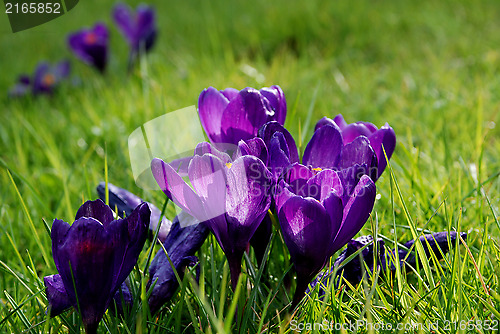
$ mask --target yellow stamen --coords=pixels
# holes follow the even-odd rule
[[[55,82],[55,78],[53,74],[49,73],[47,75],[46,73],[42,79],[42,83],[46,86],[52,86]]]
[[[316,168],[312,168],[312,170],[318,172],[322,171],[322,168],[318,168],[320,167]]]
[[[226,165],[229,169],[230,168],[232,167],[232,163],[226,163]]]

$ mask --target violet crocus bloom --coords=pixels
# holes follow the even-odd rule
[[[16,85],[12,87],[8,94],[12,97],[18,97],[26,95],[30,93],[34,95],[45,94],[52,94],[55,89],[63,79],[69,76],[70,70],[70,62],[66,60],[52,65],[47,62],[40,62],[37,66],[32,77],[25,74],[20,76]]]
[[[119,216],[122,217],[130,215],[135,208],[143,202],[147,204],[151,212],[149,227],[153,234],[158,229],[158,239],[163,243],[165,240],[173,223],[164,216],[161,217],[161,210],[151,203],[143,201],[141,198],[125,189],[118,187],[108,182],[109,206],[116,209]],[[97,191],[101,200],[105,201],[106,197],[106,186],[104,182],[101,182],[97,187]],[[158,224],[160,224],[159,230]]]
[[[130,57],[132,61],[142,49],[147,53],[153,46],[157,36],[157,30],[155,12],[152,7],[142,4],[138,6],[135,14],[133,11],[128,5],[121,3],[114,7],[112,16],[118,28],[126,39],[131,48]]]
[[[85,202],[79,209],[72,225],[56,218],[53,223],[51,234],[53,258],[59,274],[45,277],[44,282],[47,289],[47,295],[51,316],[57,315],[72,305],[81,315],[87,333],[96,333],[98,325],[116,292],[127,277],[135,265],[146,240],[150,213],[148,206],[144,203],[137,207],[127,218],[114,220],[113,211],[99,199]]]
[[[284,240],[290,253],[297,275],[297,285],[292,304],[293,309],[302,298],[309,283],[326,264],[329,258],[342,247],[363,227],[373,208],[376,194],[375,184],[370,177],[364,175],[357,181],[346,174],[329,169],[310,168],[297,164],[286,172],[285,178],[279,181],[275,196],[276,209]]]
[[[361,137],[367,138],[377,157],[378,172],[376,178],[380,177],[386,167],[387,163],[383,148],[384,148],[388,159],[390,159],[395,148],[396,142],[396,138],[394,130],[387,123],[379,129],[371,123],[367,122],[359,122],[348,124],[346,122],[341,114],[338,114],[333,120],[326,117],[322,118],[316,125],[315,130],[316,130],[325,125],[338,126],[341,132],[343,143],[343,145],[348,145],[354,141]]]
[[[273,120],[283,125],[285,121],[287,109],[285,97],[283,92],[279,86],[274,85],[268,88],[263,88],[259,90],[247,87],[239,91],[233,88],[227,88],[221,92],[214,88],[210,87],[202,91],[199,97],[198,108],[201,123],[208,137],[213,144],[221,143],[237,145],[240,140],[247,140],[257,136],[259,128],[266,123]]]
[[[78,58],[89,65],[93,66],[101,72],[104,72],[107,64],[108,56],[108,29],[104,23],[97,23],[92,29],[83,29],[69,35],[68,40],[68,45],[75,55]]]
[[[378,179],[378,162],[376,154],[369,141],[365,136],[360,136],[348,144],[344,145],[339,127],[335,124],[324,124],[317,128],[305,149],[302,159],[302,165],[323,169],[327,168],[339,171],[355,167],[352,171],[368,175],[375,181]],[[263,139],[267,146],[269,151],[269,167],[275,177],[278,177],[291,166],[299,161],[297,149],[295,142],[287,130],[282,126],[276,122],[269,122],[262,127],[259,131],[259,136]]]
[[[189,214],[208,226],[214,234],[228,260],[231,273],[232,286],[235,288],[241,269],[242,256],[248,245],[251,238],[266,214],[271,204],[270,188],[271,184],[271,175],[261,160],[251,155],[243,155],[233,161],[226,153],[220,152],[207,143],[200,143],[195,150],[195,156],[191,159],[188,169],[188,176],[193,188],[185,182],[172,166],[157,158],[153,159],[151,166],[153,174],[160,187],[171,200]]]

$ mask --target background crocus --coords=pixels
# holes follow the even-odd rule
[[[138,6],[135,13],[127,4],[120,3],[114,7],[112,15],[117,27],[126,39],[130,47],[129,67],[135,58],[142,50],[148,52],[153,46],[156,40],[157,34],[156,16],[153,8],[149,6],[142,4]]]
[[[108,56],[108,29],[104,23],[97,23],[92,29],[83,29],[74,33],[69,35],[68,40],[68,45],[77,58],[92,66],[93,66],[101,72],[104,72],[107,64]]]
[[[130,273],[137,261],[146,239],[150,215],[150,211],[146,203],[137,207],[127,218],[114,220],[112,210],[99,199],[94,201],[87,201],[80,207],[75,217],[75,221],[71,226],[64,221],[55,219],[52,228],[51,234],[53,258],[59,274],[45,277],[44,282],[47,288],[47,296],[52,316],[62,312],[66,306],[73,306],[81,315],[87,333],[95,333],[99,323],[117,290]]]
[[[243,254],[248,245],[250,240],[270,206],[271,200],[270,192],[271,180],[271,175],[261,160],[256,157],[249,155],[242,156],[233,161],[226,153],[220,152],[207,143],[203,143],[198,145],[188,167],[188,176],[194,190],[185,182],[172,166],[157,158],[153,159],[151,166],[154,177],[162,190],[180,207],[189,214],[208,226],[214,234],[228,260],[233,288],[235,288],[241,269],[241,262]]]
[[[9,91],[9,96],[14,97],[19,97],[31,93],[34,95],[45,94],[52,94],[61,81],[69,76],[71,67],[69,61],[65,60],[53,65],[47,62],[40,62],[37,66],[32,77],[24,74],[19,77],[18,81]]]
[[[387,123],[379,129],[371,123],[367,122],[358,122],[347,124],[342,115],[338,114],[333,120],[326,117],[322,118],[316,125],[315,130],[317,130],[324,125],[337,126],[339,127],[344,145],[348,145],[354,141],[359,140],[358,138],[363,137],[367,138],[377,157],[377,173],[376,178],[380,177],[386,167],[387,163],[383,148],[384,148],[388,159],[390,159],[394,151],[396,143],[396,136],[394,130]]]
[[[203,90],[199,97],[198,104],[198,111],[202,125],[207,135],[212,143],[227,143],[237,145],[240,140],[246,140],[251,139],[257,136],[259,128],[266,123],[274,120],[281,124],[284,124],[287,110],[286,102],[284,94],[280,87],[275,85],[268,88],[263,88],[259,90],[247,87],[240,91],[230,88],[220,91],[212,87]]]
[[[354,179],[349,179],[333,170],[326,169],[321,171],[296,164],[288,173],[286,180],[280,180],[275,195],[276,208],[284,240],[287,246],[297,274],[297,285],[292,304],[293,309],[303,297],[309,283],[326,264],[331,255],[341,248],[362,228],[372,211],[375,199],[376,189],[374,183],[369,176],[363,175],[358,182]],[[350,192],[349,184],[357,182],[355,186]]]

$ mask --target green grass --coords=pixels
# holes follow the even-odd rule
[[[395,129],[398,141],[390,166],[377,183],[378,199],[371,217],[360,233],[385,236],[387,245],[406,241],[423,232],[449,230],[468,231],[467,246],[461,245],[440,262],[428,258],[419,269],[388,275],[378,273],[352,289],[345,286],[337,290],[329,288],[323,302],[313,293],[293,315],[286,308],[293,292],[293,277],[286,274],[290,259],[277,229],[269,252],[269,277],[258,272],[252,252],[244,262],[244,275],[235,293],[230,288],[227,263],[214,238],[210,237],[199,252],[201,273],[199,286],[188,273],[178,293],[159,315],[151,317],[141,305],[145,292],[140,285],[135,286],[136,306],[121,322],[107,314],[99,329],[104,333],[159,333],[254,332],[288,333],[295,323],[352,323],[358,320],[374,323],[439,323],[439,333],[453,333],[470,322],[500,319],[500,214],[500,116],[500,26],[498,1],[310,1],[236,2],[192,0],[185,2],[156,1],[160,34],[156,48],[130,76],[126,75],[127,47],[114,27],[111,32],[111,60],[108,73],[102,77],[73,58],[65,46],[65,34],[100,20],[110,23],[111,2],[82,1],[75,9],[57,20],[27,31],[11,34],[5,14],[0,14],[0,50],[2,69],[0,82],[0,332],[77,332],[81,326],[77,313],[72,311],[53,319],[46,318],[43,276],[55,273],[48,231],[55,217],[71,222],[82,201],[96,198],[95,186],[105,178],[105,156],[110,182],[130,190],[161,207],[164,200],[162,192],[144,191],[135,186],[127,149],[127,136],[140,125],[169,111],[196,104],[199,92],[210,85],[217,88],[280,85],[286,94],[289,108],[286,126],[304,148],[318,119],[342,113],[348,122],[364,120],[380,126],[387,122]],[[65,57],[72,58],[73,73],[81,79],[79,86],[63,85],[54,96],[11,100],[5,94],[21,72],[31,72],[39,60],[57,60]],[[132,281],[143,282],[147,252],[143,252]],[[245,65],[255,68],[260,76],[246,74]],[[173,218],[173,206],[168,204],[169,218]],[[378,332],[365,327],[359,331]]]

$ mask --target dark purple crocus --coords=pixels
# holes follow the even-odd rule
[[[47,62],[42,62],[38,64],[32,76],[26,75],[25,74],[20,76],[17,83],[9,91],[9,96],[14,97],[19,97],[31,93],[34,95],[45,94],[52,94],[55,89],[63,79],[69,76],[70,70],[70,65],[69,61],[62,61],[54,65],[52,65]]]
[[[131,61],[138,55],[141,50],[148,52],[153,46],[157,36],[157,30],[155,12],[152,7],[142,4],[138,6],[135,14],[133,11],[128,5],[121,3],[114,7],[112,16],[118,28],[124,36],[130,46],[130,59]]]
[[[386,167],[387,163],[383,148],[384,148],[388,159],[390,159],[395,148],[396,142],[396,138],[394,130],[387,123],[379,129],[374,124],[367,122],[359,122],[348,124],[346,122],[341,114],[338,114],[333,120],[326,117],[322,118],[316,125],[315,130],[316,130],[325,125],[338,126],[341,132],[343,143],[343,145],[348,145],[362,137],[367,138],[377,157],[377,165],[378,172],[376,178],[380,177]]]
[[[263,88],[259,90],[247,87],[240,91],[230,88],[220,91],[212,87],[203,90],[199,97],[198,108],[201,123],[207,135],[212,143],[223,143],[237,145],[240,140],[246,140],[251,139],[257,136],[259,128],[266,123],[273,120],[283,125],[285,121],[287,109],[285,97],[283,92],[280,87],[275,85],[268,88]]]
[[[59,274],[45,277],[44,282],[47,289],[47,295],[51,316],[57,315],[72,305],[80,314],[87,333],[96,333],[98,325],[116,292],[132,270],[137,261],[146,239],[150,215],[149,207],[144,203],[137,207],[127,218],[115,220],[111,209],[99,199],[85,202],[79,209],[72,225],[56,218],[53,222],[51,234],[53,258]]]
[[[303,297],[308,284],[325,265],[330,257],[341,248],[363,227],[373,208],[376,192],[375,184],[370,177],[364,175],[357,181],[349,175],[352,173],[343,174],[329,169],[311,168],[296,163],[292,168],[287,171],[284,178],[279,181],[275,195],[276,208],[284,240],[289,250],[297,275],[297,285],[292,304],[293,309]]]
[[[78,58],[89,65],[93,66],[101,72],[104,72],[107,64],[108,56],[108,29],[104,23],[97,23],[92,29],[83,29],[69,35],[68,40],[68,45],[75,55]]]
[[[214,234],[228,260],[233,288],[235,288],[241,269],[241,260],[251,238],[266,214],[271,204],[270,188],[271,184],[271,175],[261,160],[251,155],[243,155],[233,161],[226,153],[220,152],[207,143],[200,143],[195,150],[195,155],[189,163],[188,172],[189,179],[194,189],[185,182],[172,166],[157,158],[153,159],[151,166],[153,174],[160,187],[173,202],[189,214],[207,225]]]

